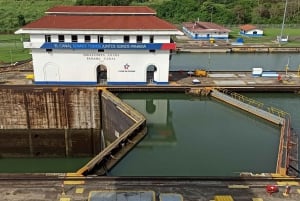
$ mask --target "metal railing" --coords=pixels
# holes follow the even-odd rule
[[[277,161],[276,169],[276,173],[285,176],[289,176],[289,169],[291,165],[291,161],[295,159],[291,156],[296,154],[296,161],[298,158],[298,139],[293,141],[291,133],[292,130],[291,125],[291,118],[290,114],[280,109],[276,108],[272,106],[268,106],[263,103],[234,92],[230,92],[229,90],[222,88],[216,88],[215,90],[232,98],[231,100],[234,102],[232,99],[239,101],[243,103],[264,111],[268,113],[276,116],[282,119],[281,124],[281,129]],[[247,107],[247,111],[261,117],[266,116],[262,112],[258,112],[258,111]],[[291,169],[299,172],[298,167],[297,161]],[[226,100],[220,96],[213,95],[223,100],[227,102],[230,100]],[[244,108],[239,104],[235,104],[233,103],[231,104],[237,107]],[[275,124],[276,120],[272,120],[271,116],[269,120]]]

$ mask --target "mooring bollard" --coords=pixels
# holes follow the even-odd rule
[[[291,188],[288,184],[285,189],[285,192],[282,194],[285,196],[289,196]]]

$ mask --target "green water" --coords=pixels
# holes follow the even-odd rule
[[[278,127],[230,106],[206,97],[197,97],[176,93],[134,93],[130,94],[118,94],[119,97],[145,115],[147,119],[148,135],[128,154],[118,163],[110,173],[111,176],[230,176],[246,171],[257,173],[275,171],[280,131]],[[72,172],[78,169],[91,158],[58,158],[20,159],[0,158],[0,172]],[[300,95],[280,93],[276,94],[248,93],[244,95],[282,109],[290,113],[292,118],[292,124],[295,130],[300,134]]]
[[[78,170],[79,169],[91,159],[89,158],[1,158],[0,161],[0,173],[55,173],[70,172],[74,172]]]
[[[217,101],[206,98],[200,98],[179,94],[121,94],[120,96],[123,100],[137,109],[144,114],[147,118],[149,128],[147,137],[114,168],[109,174],[113,176],[229,176],[236,175],[240,172],[248,171],[256,173],[269,172],[275,172],[280,131],[279,127],[232,107]],[[299,125],[300,115],[295,111],[299,111],[300,106],[299,95],[289,94],[246,94],[247,96],[288,111],[292,113],[293,123]],[[142,106],[148,107],[153,109],[146,109]],[[300,130],[298,126],[295,130]],[[167,112],[168,116],[164,116]]]

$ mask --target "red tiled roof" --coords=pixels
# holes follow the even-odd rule
[[[68,29],[75,30],[79,29],[94,30],[178,30],[175,26],[155,16],[148,15],[146,16],[119,16],[121,15],[114,16],[110,16],[78,15],[49,15],[43,17],[40,19],[24,26],[23,29]]]
[[[247,31],[252,30],[258,28],[256,26],[248,24],[240,26],[240,29],[243,30]]]
[[[156,12],[150,8],[146,6],[55,6],[57,7],[50,8],[46,13],[50,14],[53,13],[66,13],[70,14],[79,13],[90,13],[107,14],[112,13],[117,14],[115,13],[121,14],[119,13],[128,14],[152,14],[152,15],[156,14]]]
[[[205,32],[209,31],[226,32],[230,32],[230,30],[224,27],[214,23],[208,22],[194,22],[196,23],[190,22],[187,22],[183,23],[183,26],[189,30],[193,32]]]

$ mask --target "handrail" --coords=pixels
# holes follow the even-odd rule
[[[227,89],[223,88],[213,88],[221,92],[231,96],[233,98],[247,104],[263,110],[273,114],[279,117],[285,118],[291,115],[285,111],[282,110],[272,106],[265,105],[265,104],[254,99],[252,99],[248,97],[242,95],[235,92],[231,92]]]
[[[290,114],[280,109],[276,108],[272,106],[266,106],[265,104],[237,93],[233,92],[229,92],[227,89],[221,88],[214,88],[218,91],[227,95],[236,100],[262,110],[278,117],[282,119],[281,124],[280,140],[279,142],[278,153],[276,169],[276,173],[278,173],[284,176],[288,176],[288,169],[290,165],[292,147],[291,149],[292,142],[291,135],[291,118]]]

